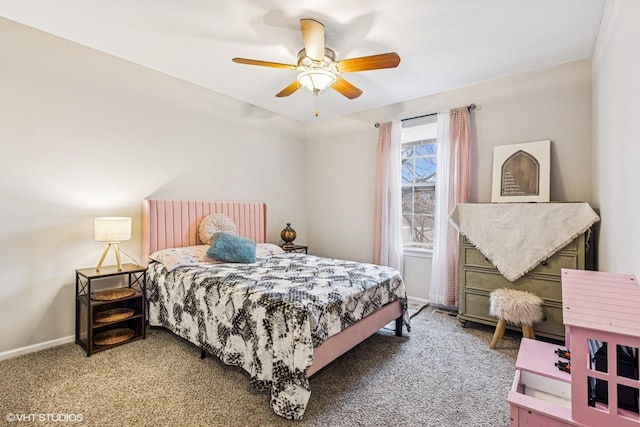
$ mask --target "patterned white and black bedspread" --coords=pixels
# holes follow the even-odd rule
[[[161,263],[151,262],[148,272],[149,320],[151,326],[163,326],[220,358],[225,363],[242,367],[250,374],[253,385],[260,389],[271,390],[271,407],[277,414],[290,419],[301,419],[311,393],[306,370],[313,362],[313,347],[390,302],[400,299],[405,313],[405,325],[409,326],[406,311],[406,295],[403,280],[395,269],[377,265],[338,260],[301,254],[286,253],[260,258],[253,264],[219,264],[182,267],[168,273]]]

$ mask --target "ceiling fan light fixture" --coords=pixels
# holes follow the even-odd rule
[[[297,54],[297,65],[280,63],[244,58],[232,58],[235,63],[293,70],[297,70],[299,73],[296,80],[292,82],[274,96],[281,98],[289,96],[302,87],[313,94],[318,95],[330,87],[340,94],[349,99],[356,99],[362,94],[361,90],[341,77],[342,74],[362,71],[384,69],[397,67],[400,61],[398,54],[393,52],[346,59],[336,60],[335,52],[325,46],[325,30],[323,24],[313,19],[306,18],[300,20],[300,24],[304,46]]]
[[[300,85],[310,92],[317,95],[321,93],[337,81],[337,76],[331,71],[320,68],[311,68],[300,73],[297,78]]]

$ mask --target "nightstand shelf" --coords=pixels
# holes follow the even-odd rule
[[[308,246],[302,245],[281,245],[281,247],[284,251],[294,253],[298,253],[307,254],[308,252]]]
[[[146,268],[135,264],[124,264],[119,272],[116,266],[102,266],[99,272],[94,268],[76,269],[76,341],[86,352],[88,357],[94,353],[146,337],[146,302],[145,298],[146,288]],[[106,292],[126,291],[127,287],[132,290],[129,294],[111,299],[95,299],[98,294],[92,290],[96,280],[102,280],[122,276],[126,283],[126,287],[106,290]],[[118,336],[113,337],[119,331],[126,331],[131,336],[118,342]],[[96,337],[104,337],[106,333],[110,339],[98,340],[107,343],[96,344]]]

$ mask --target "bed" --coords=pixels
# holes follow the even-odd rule
[[[403,325],[410,329],[404,284],[399,273],[388,267],[286,252],[267,242],[267,206],[258,202],[221,202],[174,200],[143,200],[143,259],[149,259],[147,291],[150,325],[163,327],[198,346],[203,358],[207,352],[216,356],[225,363],[241,367],[250,375],[252,384],[258,389],[270,392],[270,406],[276,414],[289,419],[302,419],[310,395],[309,377],[338,357],[394,320],[396,336],[402,336]],[[203,220],[214,216],[230,219],[234,227],[233,234],[255,243],[257,256],[252,263],[202,262],[192,251],[206,249],[198,229]],[[173,264],[161,256],[171,253]]]

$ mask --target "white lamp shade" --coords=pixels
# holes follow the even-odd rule
[[[95,218],[94,229],[94,237],[96,241],[105,242],[117,242],[129,240],[131,239],[131,218],[125,217],[102,217],[100,218]]]
[[[298,75],[297,79],[302,86],[309,91],[315,94],[318,94],[322,92],[336,81],[336,75],[330,71],[318,68],[313,68],[302,72]]]

